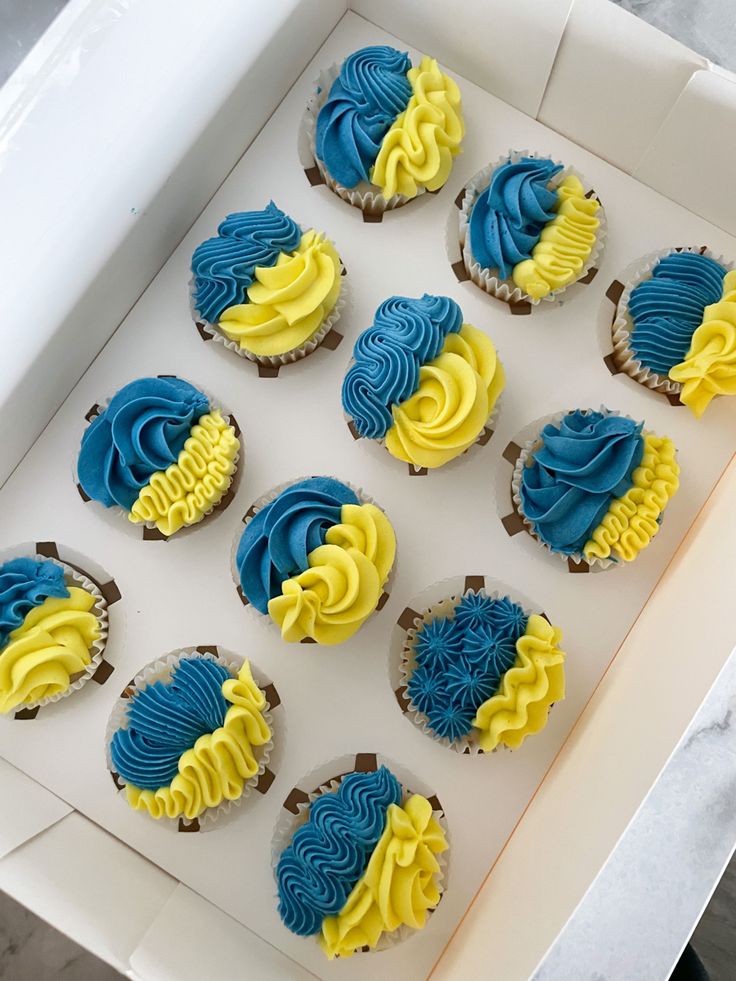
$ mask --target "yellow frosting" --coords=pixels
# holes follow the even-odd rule
[[[562,181],[558,187],[557,216],[545,225],[539,240],[532,250],[531,258],[515,265],[512,275],[515,284],[533,299],[538,299],[573,282],[580,274],[593,249],[600,221],[595,216],[601,204],[594,198],[586,199],[584,189],[577,177],[570,175]]]
[[[231,704],[226,713],[223,725],[211,733],[204,734],[179,759],[178,772],[169,786],[150,791],[126,784],[126,797],[132,808],[145,811],[155,819],[184,817],[191,820],[201,815],[205,809],[215,807],[227,800],[236,800],[242,795],[245,784],[257,774],[259,765],[252,748],[265,745],[271,738],[271,731],[262,713],[266,706],[265,696],[253,679],[249,663],[246,659],[236,679],[229,679],[222,684],[223,695]]]
[[[419,467],[437,468],[461,454],[475,442],[485,426],[505,383],[504,371],[491,341],[483,332],[468,324],[463,324],[460,332],[449,334],[438,357],[420,368],[418,389],[405,401],[392,407],[394,422],[386,435],[386,446],[391,454],[401,460]]]
[[[480,730],[479,743],[484,752],[492,751],[500,744],[517,749],[527,736],[541,730],[546,723],[549,708],[554,702],[562,700],[565,695],[564,662],[565,654],[558,647],[563,635],[559,629],[550,625],[542,616],[534,614],[529,617],[525,634],[516,641],[517,656],[513,666],[502,676],[500,688],[494,695],[479,706],[471,724]]]
[[[387,199],[397,193],[413,198],[421,186],[433,191],[442,187],[448,178],[452,167],[452,158],[460,152],[460,146],[464,133],[460,94],[457,84],[440,70],[436,60],[425,56],[418,67],[407,72],[413,93],[405,111],[398,116],[384,138],[370,176],[371,182],[379,187]]]
[[[276,356],[300,347],[316,333],[336,304],[341,288],[341,267],[339,257],[331,242],[313,229],[303,234],[299,247],[292,253],[281,253],[274,267],[258,266],[255,270],[255,281],[248,290],[249,303],[232,305],[224,311],[219,322],[220,329],[242,349],[261,356]]]
[[[341,523],[334,525],[327,531],[324,544],[311,551],[307,557],[309,566],[304,572],[282,583],[282,595],[272,598],[268,605],[270,616],[281,627],[282,637],[287,641],[296,643],[307,637],[325,646],[340,643],[352,636],[375,610],[394,561],[396,544],[393,528],[381,510],[372,504],[353,505],[347,504],[341,507]]]
[[[129,520],[135,523],[152,521],[164,535],[170,536],[183,527],[197,523],[219,502],[230,486],[240,445],[233,426],[229,425],[217,409],[202,416],[193,428],[175,464],[171,464],[166,470],[154,473],[147,485],[142,488],[129,514]]]
[[[679,488],[679,467],[677,463],[675,446],[670,439],[648,434],[644,436],[644,450],[641,463],[632,473],[633,485],[624,496],[613,501],[608,511],[584,548],[585,557],[607,559],[613,551],[624,561],[632,561],[650,542],[659,529],[659,518],[667,504]]]
[[[90,649],[100,635],[98,619],[91,611],[95,603],[94,596],[82,588],[71,586],[67,598],[47,598],[43,603],[29,611],[22,624],[11,633],[7,644],[0,654],[0,713],[10,712],[20,705],[30,704],[65,691],[69,688],[72,676],[84,671],[91,661]]]
[[[705,307],[703,321],[693,334],[690,346],[683,362],[672,367],[668,376],[683,386],[680,399],[697,417],[701,416],[715,395],[736,395],[736,270],[727,273],[724,279],[722,301]]]
[[[328,958],[348,957],[364,946],[375,948],[383,932],[391,932],[404,925],[417,930],[425,926],[428,911],[436,908],[441,895],[438,884],[439,865],[436,856],[449,848],[443,829],[433,816],[432,807],[427,799],[419,795],[412,795],[403,807],[393,804],[388,806],[386,827],[371,856],[365,871],[354,887],[340,912],[323,920],[319,941]]]

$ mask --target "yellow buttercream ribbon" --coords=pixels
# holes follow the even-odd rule
[[[412,795],[403,806],[389,804],[385,829],[372,853],[365,871],[354,887],[340,912],[323,920],[319,942],[328,958],[349,957],[358,949],[364,947],[375,948],[382,934],[393,932],[402,925],[417,930],[424,928],[428,912],[436,907],[441,897],[439,882],[440,865],[436,857],[449,847],[442,827],[434,817],[431,803],[421,795]]]
[[[660,526],[659,519],[667,504],[679,488],[679,466],[676,459],[676,448],[670,439],[647,433],[644,437],[644,450],[641,462],[631,475],[633,486],[620,498],[613,501],[598,527],[592,532],[591,539],[584,545],[584,555],[589,559],[593,558],[608,559],[613,551],[624,561],[632,561],[657,533]]]
[[[236,800],[241,797],[246,783],[258,773],[259,764],[253,749],[271,741],[271,731],[263,715],[266,704],[265,696],[253,678],[249,662],[245,660],[237,677],[226,680],[221,687],[223,695],[231,704],[225,715],[223,725],[211,733],[204,734],[179,759],[178,772],[169,786],[154,790],[142,790],[130,784],[126,784],[126,798],[132,808],[145,811],[154,819],[186,817],[190,821],[200,816],[205,809],[216,807],[227,800]]]
[[[463,324],[459,333],[448,334],[438,358],[420,367],[418,388],[407,400],[392,407],[393,424],[386,434],[386,447],[393,456],[414,466],[438,468],[466,451],[480,437],[505,383],[505,375],[492,342],[483,332],[468,324]]]
[[[156,472],[141,490],[129,513],[129,520],[135,523],[153,522],[163,535],[170,536],[183,527],[196,524],[221,500],[231,483],[240,446],[234,427],[225,420],[218,409],[202,416],[193,427],[176,462],[163,471]]]
[[[514,664],[502,677],[499,689],[494,695],[479,706],[471,724],[479,730],[479,745],[487,753],[501,744],[514,749],[519,747],[527,736],[539,732],[546,723],[550,705],[565,698],[564,653],[559,647],[562,637],[561,629],[552,626],[540,615],[532,614],[529,618],[525,634],[516,641],[516,658]]]
[[[459,153],[464,131],[460,92],[456,82],[441,71],[436,60],[425,56],[418,67],[407,72],[413,92],[406,109],[396,119],[384,137],[377,157],[369,176],[372,183],[379,186],[387,199],[397,193],[413,199],[421,186],[433,192],[443,186],[450,174],[453,157]]]
[[[322,235],[312,229],[304,233],[297,249],[291,253],[281,253],[275,265],[255,267],[255,280],[248,290],[249,303],[234,305],[226,309],[220,317],[219,326],[225,335],[238,343],[239,347],[258,356],[277,356],[300,347],[316,333],[335,307],[341,291],[341,263],[334,246]]]
[[[530,297],[538,299],[573,282],[580,274],[594,247],[600,222],[596,214],[601,204],[594,198],[586,198],[583,186],[577,177],[570,175],[557,186],[558,196],[555,218],[544,226],[539,240],[532,250],[531,258],[518,263],[513,269],[512,276],[514,283]]]
[[[320,644],[329,645],[340,643],[352,636],[376,609],[395,557],[396,542],[393,528],[384,513],[374,505],[369,503],[360,505],[345,504],[341,509],[341,521],[327,530],[324,543],[308,554],[308,568],[298,575],[282,583],[282,594],[269,600],[268,609],[273,620],[279,625],[284,640],[296,643],[308,637]]]
[[[91,611],[95,603],[94,595],[81,588],[70,585],[68,598],[46,598],[43,603],[29,611],[21,625],[11,632],[8,642],[0,654],[0,713],[7,713],[22,705],[27,705],[66,691],[75,676],[84,671],[91,662],[90,648],[100,636],[98,619]]]
[[[689,407],[696,417],[700,417],[715,395],[736,395],[736,270],[732,270],[724,276],[722,300],[717,303],[705,306],[703,320],[693,334],[688,351],[683,361],[670,369],[669,377],[682,385],[680,400]]]

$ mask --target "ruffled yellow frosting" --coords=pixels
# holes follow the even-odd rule
[[[221,727],[200,737],[192,748],[183,753],[179,760],[178,772],[169,786],[150,791],[126,784],[126,796],[131,808],[145,811],[154,819],[186,817],[190,821],[200,816],[205,809],[215,807],[227,800],[236,800],[242,795],[245,784],[258,773],[259,766],[253,748],[265,745],[271,738],[271,731],[262,713],[266,706],[265,696],[253,678],[249,662],[245,660],[237,678],[225,681],[222,686],[223,695],[231,703]]]
[[[584,555],[588,558],[608,559],[612,552],[625,561],[632,561],[642,549],[646,547],[659,530],[659,519],[667,504],[679,488],[679,466],[676,459],[676,448],[670,439],[648,434],[644,436],[644,450],[641,462],[632,474],[633,485],[624,496],[613,501],[608,511],[584,548]]]
[[[183,527],[196,524],[220,501],[230,486],[240,445],[233,426],[228,424],[218,409],[202,416],[192,430],[175,464],[171,464],[166,470],[154,473],[147,485],[142,488],[129,514],[129,520],[135,523],[153,522],[164,535],[170,536]]]
[[[491,341],[483,332],[468,324],[463,324],[459,333],[448,334],[440,354],[432,361],[420,367],[418,388],[408,399],[392,407],[394,422],[386,435],[386,447],[393,456],[415,466],[433,468],[440,467],[461,454],[475,442],[483,429],[505,384],[504,371]]]
[[[323,920],[319,941],[328,958],[351,956],[356,950],[366,946],[374,949],[383,932],[391,932],[404,925],[416,930],[425,927],[427,911],[436,908],[441,895],[438,884],[439,865],[436,856],[449,848],[444,831],[435,818],[429,800],[419,795],[412,795],[403,807],[393,804],[388,806],[386,827],[373,852],[363,875],[356,884],[340,912]]]
[[[724,276],[723,296],[720,302],[705,307],[703,321],[692,336],[690,347],[683,362],[670,368],[669,377],[683,386],[680,399],[697,417],[701,416],[715,395],[736,395],[736,269]]]
[[[0,654],[0,713],[7,713],[17,708],[66,691],[73,677],[84,671],[91,661],[90,649],[100,635],[98,619],[91,611],[95,603],[94,596],[82,588],[71,586],[67,598],[47,598],[43,603],[29,611],[22,624],[11,633],[7,644]]]
[[[596,215],[601,204],[594,198],[587,199],[582,184],[576,176],[570,175],[563,180],[558,187],[557,215],[544,227],[539,240],[532,250],[531,258],[518,263],[513,270],[512,276],[514,283],[530,297],[538,299],[573,282],[580,274],[594,247],[600,222]]]
[[[309,566],[304,572],[282,583],[282,595],[272,598],[268,603],[269,614],[279,626],[285,641],[296,642],[308,637],[320,644],[329,645],[340,643],[352,636],[376,609],[395,557],[396,544],[394,531],[388,519],[380,509],[371,504],[346,504],[341,507],[341,522],[327,530],[324,544],[311,551],[307,557]]]
[[[527,736],[539,732],[546,724],[549,706],[565,697],[564,653],[559,647],[562,637],[561,629],[552,626],[540,615],[532,614],[529,618],[525,634],[516,641],[517,656],[513,666],[502,676],[500,688],[493,696],[480,705],[472,722],[479,731],[479,744],[485,752],[491,751],[501,744],[517,749]]]
[[[233,305],[222,313],[219,323],[220,329],[242,349],[259,356],[276,356],[300,347],[316,333],[334,308],[341,290],[341,266],[339,257],[332,243],[312,228],[304,234],[298,247],[293,253],[280,253],[275,266],[260,266],[255,268],[255,281],[248,290],[249,303]]]
[[[460,92],[455,81],[441,71],[436,60],[425,56],[418,67],[407,72],[412,88],[412,95],[405,111],[398,116],[384,138],[370,175],[371,182],[379,187],[387,199],[397,193],[413,198],[421,186],[433,191],[443,186],[450,174],[453,157],[459,153],[464,131]]]

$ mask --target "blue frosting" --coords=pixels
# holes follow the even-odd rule
[[[508,162],[500,166],[493,172],[489,186],[477,197],[470,215],[470,240],[473,256],[483,268],[497,269],[500,279],[509,279],[515,265],[531,257],[532,250],[539,240],[544,226],[555,217],[558,193],[548,187],[550,181],[563,167],[549,160],[525,157],[515,163]]]
[[[534,452],[532,465],[523,468],[520,495],[523,515],[531,522],[538,537],[554,551],[569,554],[580,552],[594,530],[600,523],[613,500],[622,496],[634,485],[630,475],[641,461],[644,445],[641,424],[619,416],[575,410],[564,417],[560,423],[548,423],[541,432],[542,447]]]
[[[721,300],[726,269],[711,258],[697,253],[673,252],[659,261],[653,270],[651,278],[640,282],[631,293],[628,306],[633,325],[630,341],[630,347],[637,360],[656,374],[667,376],[673,366],[683,361],[690,346],[692,335],[702,321],[705,306]]]
[[[231,214],[218,226],[218,235],[200,244],[193,254],[191,266],[194,279],[194,304],[197,314],[207,322],[216,323],[223,311],[232,305],[247,302],[247,289],[254,282],[256,266],[274,266],[281,252],[291,252],[297,248],[301,239],[301,228],[271,201],[264,210]]]
[[[406,107],[413,92],[407,76],[411,63],[408,54],[387,46],[372,46],[358,50],[345,59],[338,77],[332,84],[329,94],[318,115],[316,135],[316,153],[334,179],[347,188],[352,188],[362,180],[368,180],[370,170],[378,154],[382,140],[396,118]]]
[[[308,822],[297,829],[290,844],[283,852],[279,860],[276,873],[279,901],[279,913],[285,925],[297,935],[312,935],[319,932],[324,917],[337,914],[343,907],[352,889],[364,871],[370,856],[385,828],[387,810],[390,804],[400,804],[402,796],[401,786],[388,769],[383,767],[372,773],[352,773],[345,777],[336,791],[323,794],[311,805]]]
[[[126,782],[141,789],[155,790],[168,786],[177,774],[179,759],[202,735],[213,732],[223,725],[229,705],[222,692],[222,684],[232,676],[224,665],[205,657],[189,657],[181,659],[168,683],[157,681],[134,693],[127,712],[128,726],[115,731],[111,743],[110,750],[113,767]]]
[[[503,676],[516,660],[516,641],[526,632],[527,618],[522,609],[507,597],[492,599],[480,593],[468,592],[456,606],[452,616],[434,618],[417,630],[414,649],[417,665],[407,685],[409,698],[416,709],[426,715],[431,729],[437,736],[455,741],[472,731],[472,721],[479,706],[498,691]]]
[[[342,404],[360,436],[368,438],[382,438],[393,424],[392,406],[409,398],[418,388],[420,366],[432,360],[441,352],[447,334],[460,331],[463,321],[462,312],[457,303],[448,297],[425,294],[420,299],[395,296],[384,301],[376,312],[373,325],[360,334],[353,349],[353,362],[345,377],[342,389]]]
[[[77,469],[79,482],[87,496],[108,506],[118,505],[129,511],[143,488],[155,472],[163,470],[176,461],[193,426],[210,409],[207,397],[190,384],[177,378],[141,378],[123,387],[88,427],[82,439]]]
[[[42,604],[46,598],[65,598],[69,596],[64,580],[64,571],[61,566],[49,560],[41,561],[29,558],[21,557],[9,561],[0,565],[0,649],[7,644],[10,633],[20,627],[30,610]]]
[[[282,582],[308,569],[308,554],[324,542],[327,530],[341,521],[342,504],[360,504],[357,495],[347,486],[332,478],[312,477],[297,483],[284,490],[270,503],[258,511],[245,527],[236,553],[236,563],[242,590],[249,602],[262,613],[267,614],[269,599],[281,595]]]

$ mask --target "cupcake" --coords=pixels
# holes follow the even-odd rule
[[[18,711],[27,713],[70,694],[92,677],[101,663],[107,635],[107,604],[96,584],[79,571],[61,562],[47,558],[20,556],[0,564],[0,715]]]
[[[341,279],[344,269],[334,246],[322,233],[312,229],[305,231],[271,201],[264,210],[231,214],[218,226],[218,234],[197,247],[192,257],[191,304],[194,317],[203,339],[215,339],[240,356],[266,366],[275,367],[304,358],[319,346],[336,323],[343,305]]]
[[[437,799],[409,792],[385,765],[366,772],[354,771],[328,781],[309,795],[300,795],[303,802],[296,810],[296,820],[287,812],[276,835],[286,839],[285,847],[277,848],[275,873],[278,890],[278,912],[285,926],[296,935],[316,938],[328,958],[349,957],[360,950],[386,949],[425,927],[429,913],[437,907],[443,891],[443,871],[449,847],[441,809]]]
[[[460,203],[459,232],[463,263],[467,274],[474,283],[490,294],[510,303],[538,304],[540,300],[557,298],[572,283],[587,279],[601,250],[604,235],[603,212],[599,201],[574,170],[545,157],[512,152],[507,156],[480,171],[466,186]]]
[[[461,309],[450,297],[425,295],[419,299],[393,296],[379,306],[372,325],[358,337],[342,389],[342,403],[353,437],[376,440],[414,472],[443,466],[460,455],[476,442],[485,444],[492,434],[492,422],[505,381],[504,372],[493,345],[484,332],[464,322]]]
[[[715,395],[736,395],[736,270],[730,270],[708,250],[680,249],[656,254],[645,259],[630,283],[625,287],[617,305],[612,328],[614,345],[612,359],[616,368],[648,387],[688,406],[696,417],[700,417]]]
[[[82,438],[77,465],[78,485],[84,500],[98,501],[106,508],[121,509],[131,523],[145,525],[144,537],[169,537],[183,529],[199,523],[216,508],[223,509],[231,498],[230,491],[236,472],[240,448],[238,425],[212,403],[206,395],[189,383],[173,376],[139,379],[126,385],[103,407],[96,406],[87,418],[96,412]]]
[[[396,698],[408,718],[429,736],[458,752],[491,752],[500,746],[515,749],[545,726],[550,706],[565,697],[564,653],[559,647],[563,634],[540,613],[530,613],[503,592],[487,591],[482,577],[471,577],[464,581],[449,581],[435,585],[425,598],[426,608],[419,614],[410,606],[400,619],[396,638],[402,646],[398,655],[400,684]]]
[[[129,806],[157,820],[179,821],[179,830],[198,830],[244,799],[257,784],[268,763],[273,742],[273,723],[270,709],[279,704],[273,686],[262,686],[255,680],[249,662],[224,653],[215,648],[188,649],[172,654],[145,667],[126,689],[113,710],[107,728],[106,759],[117,788],[122,791]]]
[[[351,486],[329,477],[309,477],[283,486],[263,496],[249,509],[234,557],[234,575],[242,601],[278,626],[283,639],[289,642],[311,642],[326,645],[338,644],[350,638],[385,600],[384,589],[395,561],[396,543],[393,527],[382,510]]]
[[[577,409],[553,418],[522,448],[512,478],[512,500],[527,529],[546,549],[576,564],[603,567],[633,561],[658,532],[666,506],[679,487],[679,469],[673,442],[644,429],[644,424],[606,410]]]
[[[352,53],[342,64],[322,73],[305,114],[302,131],[308,149],[304,160],[310,180],[317,182],[310,172],[315,166],[320,179],[347,202],[363,210],[364,216],[379,220],[385,210],[398,207],[425,191],[437,192],[447,180],[464,135],[460,93],[455,81],[441,71],[435,59],[426,56],[413,68],[408,54],[387,46],[370,46]]]

